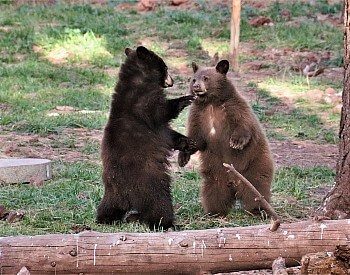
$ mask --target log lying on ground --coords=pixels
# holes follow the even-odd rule
[[[337,245],[349,244],[350,220],[333,220],[319,222],[309,221],[287,224],[282,224],[277,231],[271,232],[268,225],[263,225],[247,227],[200,230],[159,233],[102,233],[86,231],[76,234],[64,234],[33,236],[0,237],[0,274],[16,274],[24,265],[33,274],[94,274],[133,273],[137,274],[146,273],[160,274],[164,273],[173,274],[192,274],[205,271],[214,273],[244,270],[271,268],[273,261],[280,256],[286,260],[286,266],[296,266],[304,254],[323,251],[333,251]]]

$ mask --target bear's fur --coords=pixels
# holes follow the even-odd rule
[[[163,60],[158,56],[141,45],[135,51],[128,48],[125,51],[127,57],[119,72],[119,80],[115,88],[112,100],[109,119],[104,130],[101,155],[103,166],[103,179],[105,191],[97,210],[97,223],[111,223],[117,220],[137,220],[147,223],[152,230],[160,227],[166,229],[174,225],[174,217],[168,169],[169,164],[168,159],[171,149],[182,150],[188,153],[196,150],[193,142],[186,137],[176,132],[169,127],[169,121],[177,117],[180,111],[191,103],[193,96],[186,96],[175,99],[167,100],[164,93],[163,88],[171,86],[173,81],[168,74],[167,67]]]
[[[269,202],[272,194],[270,190],[274,172],[274,166],[267,139],[258,121],[251,108],[246,101],[236,90],[232,83],[227,79],[226,74],[229,68],[228,60],[222,60],[214,67],[199,68],[194,62],[192,65],[194,73],[190,86],[190,91],[197,97],[191,106],[188,123],[188,137],[195,141],[200,151],[201,169],[203,180],[201,190],[201,199],[205,212],[225,216],[235,203],[235,199],[241,199],[245,210],[254,212],[260,208],[259,201],[255,201],[255,196],[229,172],[223,167],[223,163],[233,164],[236,170],[249,180],[264,197]],[[179,152],[179,165],[184,166],[190,158],[190,154],[185,152]]]

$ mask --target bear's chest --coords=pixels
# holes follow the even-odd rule
[[[215,141],[219,141],[223,139],[225,135],[225,129],[227,128],[226,113],[225,107],[224,105],[216,106],[210,105],[208,106],[207,106],[202,114],[202,130],[208,140]]]

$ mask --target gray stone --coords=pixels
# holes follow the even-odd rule
[[[9,159],[0,159],[0,184],[23,183],[37,183],[41,182],[45,180],[51,179],[52,175],[51,161],[46,159],[36,159],[32,158],[20,159],[11,158]]]

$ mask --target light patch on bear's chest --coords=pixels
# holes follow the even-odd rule
[[[221,132],[223,125],[225,117],[226,117],[225,110],[224,106],[214,107],[213,105],[209,105],[206,110],[205,113],[205,121],[207,121],[207,131],[209,136],[213,138],[214,137]]]
[[[212,136],[214,136],[216,134],[216,130],[214,124],[214,120],[215,120],[213,107],[211,104],[209,107],[209,126],[210,132],[208,133]]]

